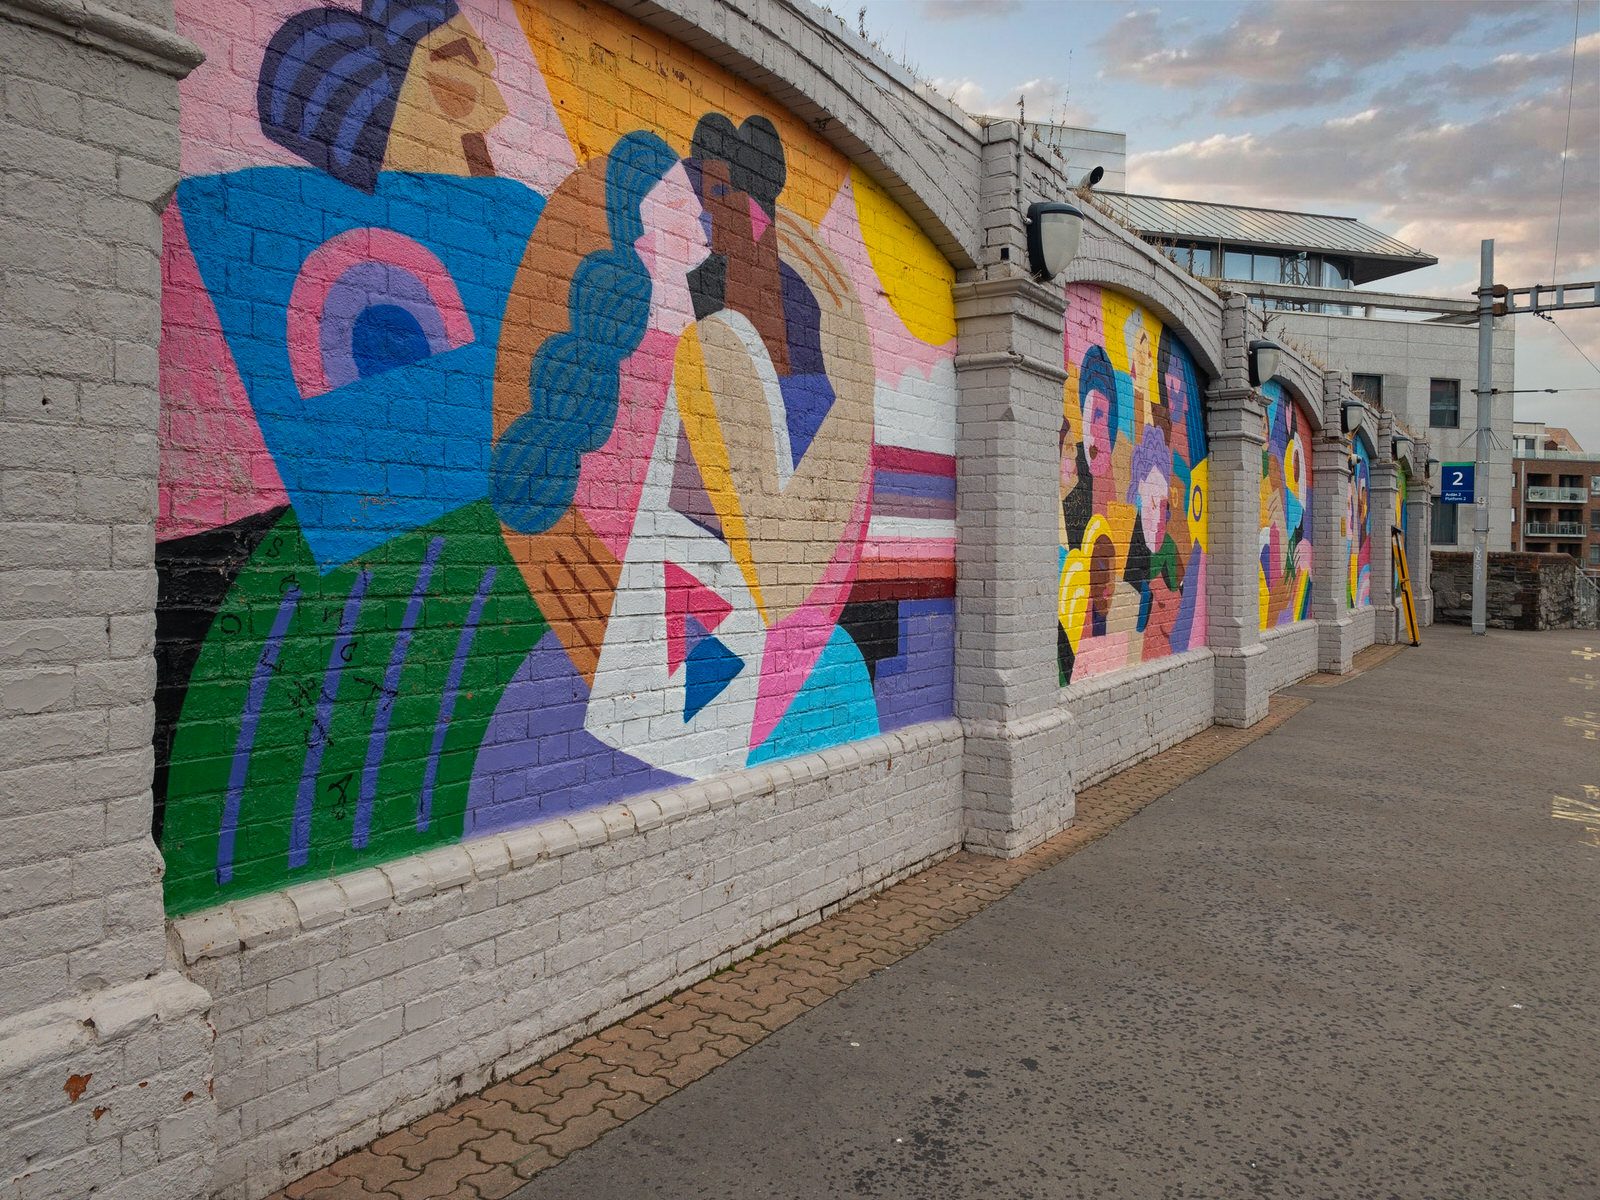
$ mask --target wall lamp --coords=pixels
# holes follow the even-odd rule
[[[1283,348],[1274,341],[1263,339],[1253,341],[1248,345],[1250,386],[1258,388],[1275,377],[1282,362]]]
[[[1025,219],[1029,268],[1035,279],[1046,283],[1068,266],[1078,253],[1084,221],[1084,213],[1074,205],[1063,202],[1037,202],[1029,206]]]
[[[1413,446],[1413,440],[1407,435],[1402,433],[1395,436],[1392,443],[1392,457],[1397,461],[1409,457]]]
[[[1431,481],[1436,468],[1440,465],[1440,460],[1430,457],[1426,460],[1425,471],[1426,478]]]
[[[1365,406],[1361,401],[1352,399],[1341,402],[1341,428],[1343,433],[1350,434],[1359,429],[1365,412]]]

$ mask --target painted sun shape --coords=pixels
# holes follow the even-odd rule
[[[456,285],[440,259],[415,240],[388,229],[365,227],[340,233],[311,253],[300,268],[288,305],[287,340],[290,368],[301,396],[310,399],[362,379],[464,346],[476,339]]]

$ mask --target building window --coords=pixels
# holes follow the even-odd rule
[[[1591,510],[1590,517],[1591,528],[1600,533],[1600,508]]]
[[[1352,374],[1352,390],[1356,396],[1364,401],[1370,406],[1381,407],[1383,403],[1383,378],[1380,374]]]
[[[1454,545],[1457,540],[1457,528],[1458,506],[1453,504],[1444,504],[1438,496],[1434,496],[1431,509],[1432,516],[1431,541],[1432,545]]]
[[[1429,426],[1437,428],[1460,428],[1460,380],[1432,379],[1430,383],[1430,405]]]
[[[1594,544],[1589,547],[1588,553],[1589,557],[1589,562],[1594,565],[1600,565],[1600,544]]]

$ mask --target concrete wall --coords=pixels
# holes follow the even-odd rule
[[[1337,429],[1342,380],[1291,354],[1279,394],[1250,386],[1245,349],[1262,322],[1094,212],[1067,275],[1046,286],[1029,277],[1019,198],[1065,196],[1069,160],[1013,121],[979,126],[924,92],[820,11],[789,2],[493,5],[476,0],[327,29],[375,65],[344,89],[294,48],[329,22],[285,4],[99,7],[27,0],[0,20],[6,195],[0,719],[0,1181],[19,1197],[256,1195],[959,847],[1013,856],[1071,823],[1075,791],[1208,726],[1260,720],[1271,691],[1382,636],[1389,565],[1373,546],[1370,608],[1349,605],[1349,448]],[[1118,402],[1116,441],[1084,380],[1091,347]],[[1370,506],[1392,502],[1386,437],[1378,433]],[[1109,448],[1111,474],[1077,466],[1079,448]]]

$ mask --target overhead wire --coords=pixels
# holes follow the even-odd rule
[[[1568,161],[1570,153],[1570,141],[1581,10],[1581,0],[1574,0],[1574,28],[1571,67],[1569,75],[1569,88],[1565,140],[1561,163],[1561,178],[1554,241],[1551,281],[1555,283],[1558,277],[1557,273]]]

